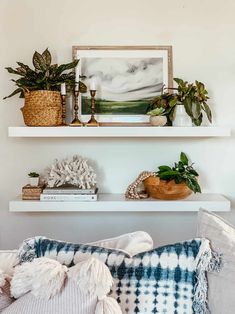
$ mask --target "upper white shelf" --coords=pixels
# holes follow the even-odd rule
[[[54,201],[50,202],[46,201],[24,201],[19,198],[9,202],[9,210],[12,212],[194,212],[202,208],[212,211],[216,211],[221,212],[226,211],[230,211],[230,201],[220,194],[194,194],[187,198],[187,199],[175,201],[167,201],[152,199],[152,198],[141,200],[126,200],[124,194],[100,194],[98,200],[99,201],[87,202],[68,202]]]
[[[77,137],[90,138],[94,137],[107,138],[123,138],[127,137],[132,138],[141,138],[168,137],[227,137],[231,135],[231,129],[226,127],[220,127],[216,126],[208,127],[168,127],[138,126],[130,127],[122,126],[124,127],[119,126],[109,127],[111,126],[93,127],[30,127],[22,126],[20,127],[8,127],[8,133],[9,137],[61,137],[59,138],[68,137]]]

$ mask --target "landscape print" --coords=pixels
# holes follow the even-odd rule
[[[85,77],[84,82],[87,86],[89,91],[90,82],[95,79],[97,85],[96,104],[96,113],[100,114],[115,115],[133,115],[146,114],[148,110],[152,98],[160,93],[163,85],[163,58],[161,57],[151,58],[82,58],[81,67],[81,74]],[[82,114],[90,114],[90,97],[89,92],[82,95]]]

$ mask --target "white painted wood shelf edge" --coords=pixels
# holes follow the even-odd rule
[[[231,129],[227,127],[214,126],[202,127],[171,127],[134,126],[132,127],[120,126],[90,127],[32,127],[21,126],[17,127],[8,127],[8,133],[9,137],[76,137],[93,138],[91,137],[110,138],[121,138],[130,137],[135,138],[147,137],[151,138],[158,137],[227,137],[231,135]]]
[[[92,202],[59,202],[29,201],[22,201],[20,197],[15,200],[9,202],[9,208],[10,212],[195,212],[202,208],[212,211],[216,211],[221,212],[230,211],[230,201],[220,194],[200,194],[192,195],[186,199],[177,201],[166,201],[151,199],[151,198],[144,200],[126,200],[124,194],[100,194],[98,201]]]

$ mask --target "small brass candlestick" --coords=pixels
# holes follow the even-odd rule
[[[75,89],[74,94],[74,118],[72,122],[71,121],[70,126],[75,126],[75,127],[79,126],[83,126],[83,123],[79,120],[78,115],[79,106],[78,105],[79,91],[76,91]]]
[[[66,95],[61,95],[62,103],[62,126],[66,126],[67,125],[66,122]]]
[[[91,116],[90,120],[86,123],[86,126],[90,126],[94,127],[99,126],[99,122],[95,119],[95,100],[96,90],[90,90],[91,100]]]

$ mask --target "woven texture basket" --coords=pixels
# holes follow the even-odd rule
[[[25,103],[23,108],[21,108],[23,115],[24,121],[27,126],[57,126],[62,124],[62,109],[61,96],[59,92],[53,91],[40,90],[38,91],[31,91],[25,94]]]
[[[151,176],[145,180],[144,181],[144,186],[149,196],[157,199],[166,200],[176,200],[183,199],[187,197],[192,194],[192,192],[187,186],[185,183],[176,184],[174,180],[167,181],[163,180],[162,180],[158,177]]]

